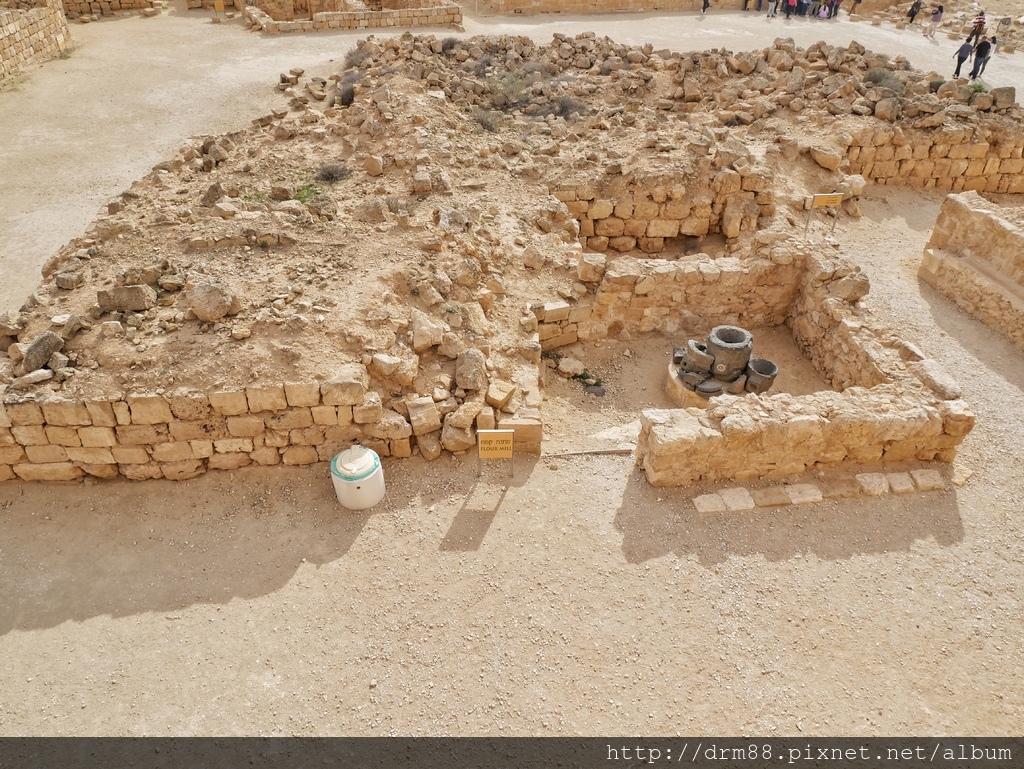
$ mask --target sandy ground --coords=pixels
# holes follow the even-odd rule
[[[1024,719],[1023,482],[1024,354],[915,280],[916,265],[942,199],[875,187],[864,202],[865,218],[839,223],[841,249],[871,273],[873,310],[957,374],[979,419],[953,470],[965,483],[946,492],[716,516],[696,515],[689,500],[698,490],[653,490],[623,455],[517,460],[515,478],[496,463],[478,477],[472,458],[387,463],[388,498],[368,514],[341,511],[324,466],[212,473],[189,482],[0,485],[0,585],[0,652],[8,672],[0,697],[0,734],[182,734],[495,735],[612,734],[1020,734]],[[330,73],[356,35],[256,37],[231,24],[209,25],[204,14],[172,14],[72,26],[79,47],[70,59],[51,62],[0,94],[0,306],[14,306],[34,286],[40,262],[89,222],[97,207],[192,135],[230,130],[277,101],[269,83],[292,65]],[[749,14],[647,16],[468,18],[467,33],[526,33],[547,41],[551,32],[591,30],[623,40],[677,48],[765,46],[776,35],[858,41],[944,71],[949,43],[864,25],[769,22]],[[589,426],[585,409],[602,409],[565,383],[548,404]],[[994,85],[1022,83],[1024,57],[997,57],[988,72]],[[629,373],[644,366],[611,347],[594,362]]]

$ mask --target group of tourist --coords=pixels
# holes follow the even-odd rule
[[[844,0],[768,0],[767,17],[772,18],[777,16],[780,9],[784,14],[788,20],[793,16],[827,19],[836,18]],[[762,11],[762,0],[758,0],[756,11]],[[745,11],[750,0],[745,0]],[[856,4],[862,0],[850,0]]]
[[[977,80],[984,72],[989,60],[996,49],[997,41],[995,36],[990,37],[984,34],[986,27],[985,11],[980,11],[978,16],[973,19],[971,32],[963,43],[952,56],[957,62],[953,77],[959,78],[964,64],[973,58],[973,64],[969,76],[969,80]],[[978,41],[972,45],[972,40]]]

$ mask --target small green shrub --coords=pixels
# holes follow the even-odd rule
[[[937,79],[929,82],[929,88],[932,93],[937,92],[940,87],[946,82],[944,79]]]
[[[411,215],[415,208],[416,204],[414,200],[408,198],[404,198],[396,196],[385,196],[383,200],[390,213],[397,214],[403,213]]]
[[[295,197],[301,203],[305,204],[310,200],[319,195],[319,189],[313,184],[305,184],[297,189]]]
[[[968,85],[970,89],[976,93],[986,93],[987,89],[985,85],[979,82],[973,82]]]

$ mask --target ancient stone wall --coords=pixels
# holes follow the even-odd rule
[[[845,156],[850,161],[849,173],[862,175],[865,179],[880,184],[902,185],[949,191],[973,190],[1006,193],[1024,193],[1024,136],[1015,132],[1000,133],[987,139],[980,137],[977,128],[944,128],[933,131],[905,130],[879,124],[879,128],[866,128],[852,135]]]
[[[581,255],[577,277],[593,291],[593,299],[570,306],[567,302],[538,303],[532,307],[538,320],[539,340],[544,351],[581,341],[591,341],[617,335],[625,331],[631,334],[704,335],[715,325],[725,324],[752,327],[779,325],[785,322],[804,268],[802,259],[787,249],[779,249],[773,258],[770,252],[742,259],[734,257],[714,259],[702,254],[673,261],[624,257],[608,260],[601,254],[585,253]]]
[[[1024,227],[1007,217],[1008,212],[972,192],[947,196],[940,210],[931,238],[926,246],[919,273],[922,279],[986,325],[1004,334],[1024,349]]]
[[[271,0],[275,5],[267,5],[267,0],[261,0],[261,7],[246,5],[244,11],[249,26],[256,31],[263,31],[273,34],[287,32],[333,29],[354,29],[396,27],[407,28],[424,26],[433,27],[450,27],[462,24],[462,15],[460,7],[452,3],[424,0],[424,5],[374,11],[367,8],[358,0],[342,0],[338,3],[349,10],[317,12],[314,1],[312,19],[296,20],[291,0]],[[281,16],[283,20],[275,20],[274,15]],[[288,7],[292,15],[288,17]]]
[[[799,396],[786,394],[716,397],[707,409],[645,410],[636,456],[653,485],[666,486],[797,473],[812,467],[852,462],[953,460],[956,447],[973,426],[973,416],[961,398],[958,385],[937,364],[881,326],[856,302],[868,292],[867,276],[843,261],[818,254],[780,233],[764,232],[755,237],[751,251],[743,258],[686,257],[677,261],[623,257],[608,262],[602,254],[581,253],[577,274],[594,298],[585,302],[550,302],[533,305],[543,350],[628,332],[700,336],[719,323],[755,327],[786,323],[799,347],[819,372],[839,391]]]
[[[0,79],[5,78],[33,64],[57,57],[70,46],[71,40],[66,19],[59,0],[41,0],[35,7],[27,9],[0,7]]]
[[[611,251],[627,252],[638,248],[648,254],[664,251],[667,239],[720,233],[731,239],[756,230],[758,217],[774,212],[774,193],[771,188],[772,173],[763,166],[737,163],[738,170],[723,167],[713,172],[710,185],[702,190],[693,189],[693,185],[668,185],[631,182],[617,190],[610,185],[563,183],[551,190],[551,194],[563,202],[580,224],[580,242],[589,250],[598,252]]]
[[[63,6],[67,17],[73,19],[83,16],[98,15],[107,16],[124,11],[145,10],[153,8],[159,8],[162,4],[162,0],[63,0]],[[208,6],[212,8],[212,0]]]
[[[72,480],[87,475],[109,478],[121,475],[133,480],[160,478],[178,480],[194,477],[210,469],[231,469],[248,465],[298,465],[326,461],[356,442],[384,456],[409,457],[414,444],[430,459],[445,449],[464,450],[475,444],[474,428],[514,429],[517,452],[540,453],[543,423],[521,408],[515,415],[504,411],[517,388],[527,391],[527,397],[515,399],[516,405],[537,400],[537,368],[524,366],[516,386],[494,382],[475,400],[436,404],[430,396],[406,398],[402,414],[370,388],[366,369],[356,364],[329,381],[253,386],[205,393],[188,392],[132,394],[99,399],[70,400],[48,395],[33,397],[7,391],[0,400],[0,481],[18,478],[28,481]]]

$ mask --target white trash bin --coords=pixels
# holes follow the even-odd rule
[[[376,452],[363,446],[357,445],[335,456],[330,464],[333,483],[339,503],[350,510],[362,510],[372,507],[382,500],[385,494],[385,483],[380,459]]]

